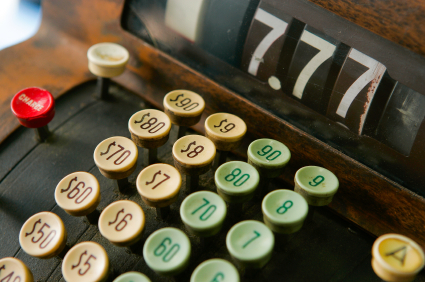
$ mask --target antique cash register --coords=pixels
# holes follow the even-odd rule
[[[419,1],[258,0],[44,0],[42,25],[36,35],[25,42],[0,51],[0,281],[352,281],[424,281],[425,213],[425,55],[424,4]]]

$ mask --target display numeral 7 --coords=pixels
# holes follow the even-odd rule
[[[295,84],[293,91],[293,95],[301,100],[304,90],[307,84],[311,77],[318,68],[327,60],[333,56],[336,46],[325,40],[315,35],[310,32],[305,30],[301,36],[300,40],[310,45],[311,46],[320,50],[305,66],[298,77]]]
[[[253,54],[248,67],[248,72],[256,77],[260,62],[262,62],[265,54],[272,44],[280,37],[284,34],[287,28],[288,24],[282,20],[260,8],[256,12],[254,19],[255,19],[272,28],[272,30],[267,34],[256,48]]]

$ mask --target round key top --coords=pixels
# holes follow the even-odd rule
[[[209,282],[213,281],[228,282],[239,282],[240,280],[239,274],[237,270],[234,265],[227,261],[222,259],[210,259],[205,261],[198,266],[196,268],[192,274],[190,282]]]
[[[164,98],[163,105],[164,103],[164,111],[170,118],[173,123],[180,126],[192,126],[199,122],[203,111],[205,107],[205,102],[203,98],[198,94],[194,92],[187,90],[175,90],[168,93]]]
[[[57,204],[69,214],[75,216],[82,216],[87,215],[94,211],[100,202],[100,192],[99,183],[95,176],[87,172],[75,172],[64,177],[58,184],[55,191],[55,199]]]
[[[40,88],[32,87],[21,90],[14,96],[11,102],[11,109],[13,113],[18,119],[23,126],[36,129],[36,139],[43,143],[50,133],[47,126],[49,122],[53,119],[55,112],[54,106],[55,102],[53,97],[49,91]]]
[[[104,140],[100,143],[99,143],[94,152],[94,160],[101,173],[106,177],[112,179],[122,179],[128,177],[135,169],[138,156],[138,151],[136,145],[129,139],[124,137],[116,136]]]
[[[291,158],[291,154],[288,148],[282,143],[278,141],[271,139],[259,139],[254,141],[249,145],[248,150],[248,163],[254,166],[259,172],[262,178],[274,178],[282,174],[284,168]]]
[[[141,207],[135,202],[127,200],[121,200],[112,203],[103,210],[100,216],[98,225],[100,233],[113,244],[120,246],[128,246],[137,242],[141,238],[145,223],[145,216]]]
[[[97,97],[100,99],[105,99],[109,92],[110,78],[117,76],[123,73],[125,69],[127,63],[129,59],[129,54],[127,50],[123,47],[117,44],[113,43],[100,43],[94,45],[90,47],[87,53],[88,61],[88,68],[94,75],[98,76],[97,85]]]
[[[11,107],[12,111],[22,125],[29,128],[37,128],[42,127],[48,124],[53,118],[55,114],[55,110],[54,108],[55,102],[53,97],[49,91],[40,88],[33,87],[22,90],[15,95],[11,102]]]
[[[179,139],[174,143],[172,151],[173,153],[174,165],[181,173],[186,175],[186,186],[189,191],[193,191],[197,190],[199,179],[199,175],[206,173],[210,169],[216,153],[216,149],[214,143],[206,137],[199,135],[188,135]]]
[[[109,260],[105,249],[97,243],[93,242],[82,242],[72,247],[66,254],[62,263],[62,275],[67,282],[82,281],[80,282],[99,281],[106,281],[109,270]]]
[[[113,282],[151,282],[151,281],[145,274],[133,271],[132,272],[128,272],[121,275],[116,278]]]
[[[200,175],[207,172],[210,168],[216,152],[216,149],[212,141],[203,136],[199,135],[188,135],[181,138],[174,143],[172,151],[175,165],[183,174],[190,175]]]
[[[156,231],[149,236],[144,245],[143,254],[144,259],[147,265],[156,272],[162,275],[168,276],[172,276],[177,274],[184,270],[188,266],[191,250],[191,245],[189,239],[185,233],[178,229],[167,227],[168,228],[163,228]]]
[[[337,191],[339,186],[339,182],[337,177],[333,173],[326,169],[321,167],[315,166],[307,166],[300,169],[296,172],[294,181],[295,183],[295,187],[294,191],[301,195],[305,198],[309,205],[316,206],[323,206],[328,204],[331,202],[334,195]]]
[[[92,46],[88,49],[87,55],[89,63],[88,64],[89,70],[95,75],[100,77],[104,77],[108,78],[117,76],[124,72],[127,63],[129,59],[129,54],[127,50],[123,47],[115,43],[99,43]]]
[[[308,213],[308,205],[306,201],[302,196],[295,192],[290,190],[285,190],[276,190],[268,193],[262,202],[262,209],[264,222],[272,231],[284,234],[293,233],[300,230]]]
[[[234,259],[239,262],[242,266],[256,268],[261,268],[270,260],[274,246],[274,236],[271,230],[264,224],[258,221],[251,220],[247,220],[238,223],[230,229],[226,237],[226,245],[229,252]]]
[[[226,216],[227,210],[226,204],[220,196],[215,193],[208,191],[200,191],[191,194],[185,198],[180,207],[180,214],[183,222],[188,230],[197,236],[206,237],[212,236],[219,232]]]
[[[136,143],[137,146],[148,149],[146,158],[147,160],[147,166],[157,162],[157,148],[163,145],[167,142],[171,128],[171,122],[169,117],[163,112],[158,110],[148,109],[147,110],[143,110],[136,113],[129,119],[128,125],[132,140]]]
[[[181,176],[178,170],[172,166],[167,164],[154,164],[143,169],[139,174],[136,181],[137,190],[146,204],[153,207],[164,207],[169,205],[177,200],[181,185]]]
[[[19,240],[21,247],[28,254],[38,258],[47,259],[58,255],[64,248],[66,243],[67,235],[64,225],[60,217],[53,213],[49,212],[41,212],[32,216],[25,222],[20,231]]]
[[[231,161],[222,165],[216,170],[214,178],[218,193],[227,203],[244,203],[252,198],[257,187],[260,179],[258,171],[251,165],[247,163],[239,161]]]
[[[205,135],[215,143],[217,150],[226,151],[230,151],[236,149],[240,144],[247,130],[245,122],[240,118],[234,115],[226,113],[216,113],[208,117],[205,122]]]
[[[138,112],[132,115],[132,116],[129,120],[128,126],[131,134],[132,140],[139,146],[145,148],[157,148],[163,145],[167,142],[170,130],[171,130],[171,123],[170,118],[163,112],[158,110],[150,109],[146,109]]]
[[[424,267],[424,254],[422,249],[416,242],[405,236],[397,234],[387,234],[379,237],[374,243],[372,249],[372,267],[376,274],[382,279],[386,281],[406,282],[413,281],[416,276]]]
[[[16,258],[11,257],[8,257],[0,259],[0,281],[9,282],[7,281],[14,282],[14,281],[21,282],[33,282],[33,276],[31,272],[27,266],[20,260]]]

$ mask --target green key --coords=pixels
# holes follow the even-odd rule
[[[248,162],[256,168],[260,172],[261,177],[272,178],[276,177],[282,174],[284,168],[291,158],[291,154],[288,148],[282,143],[278,141],[271,139],[259,139],[254,141],[249,145],[248,150]]]
[[[210,259],[205,261],[198,266],[193,272],[191,277],[190,282],[239,282],[240,280],[239,274],[237,270],[234,265],[227,261],[222,259]]]
[[[294,191],[300,194],[305,198],[309,205],[316,206],[323,206],[328,204],[331,202],[334,195],[337,191],[339,186],[339,182],[337,177],[330,171],[324,168],[316,166],[307,166],[300,169],[296,172],[294,181],[295,185]]]
[[[176,228],[167,227],[157,230],[148,237],[144,245],[143,252],[143,256],[145,261],[148,266],[160,275],[169,276],[175,275],[183,271],[188,266],[191,250],[191,245],[189,239],[185,233]]]
[[[143,274],[138,272],[132,271],[133,272],[128,272],[121,275],[116,278],[113,282],[151,282],[151,281],[147,276]]]
[[[285,234],[293,233],[299,230],[302,226],[308,212],[308,205],[306,201],[302,196],[295,192],[290,190],[285,190],[276,190],[269,193],[264,198],[262,202],[262,209],[264,222],[274,232]]]
[[[231,161],[220,166],[215,173],[215,182],[218,194],[227,202],[232,203],[244,203],[252,198],[257,187],[260,179],[258,171],[251,165],[247,163],[239,161]]]
[[[233,258],[239,262],[242,266],[254,268],[261,268],[270,260],[274,246],[274,236],[271,230],[266,225],[261,222],[253,220],[247,220],[238,223],[230,229],[226,237],[226,245],[229,252]]]
[[[219,232],[226,216],[227,210],[226,204],[222,198],[215,193],[208,191],[200,191],[191,194],[185,198],[180,207],[180,214],[183,222],[188,230],[197,236],[206,237],[212,236]]]

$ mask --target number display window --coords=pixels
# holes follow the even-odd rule
[[[362,133],[363,127],[370,105],[385,72],[386,68],[383,64],[353,48],[352,47],[341,69],[333,90],[331,96],[327,112],[327,116],[336,121],[341,123],[358,134]]]
[[[198,46],[224,61],[239,68],[241,59],[243,45],[256,9],[260,0],[234,0],[230,1],[224,0],[217,0],[213,1],[208,1],[202,25],[202,35]]]
[[[284,52],[283,47],[288,27],[292,20],[291,17],[267,3],[261,2],[255,14],[244,46],[241,67],[245,71],[263,81],[268,81],[270,77],[275,76],[281,52]]]
[[[285,93],[300,100],[303,104],[325,115],[332,89],[342,64],[340,57],[345,58],[346,54],[343,50],[349,48],[341,46],[342,51],[338,49],[341,43],[310,26],[306,26],[299,40],[291,61],[285,82],[282,88]]]
[[[375,132],[375,133],[371,136],[408,157],[417,135],[425,116],[425,96],[411,89],[400,83],[397,83],[394,88]]]

